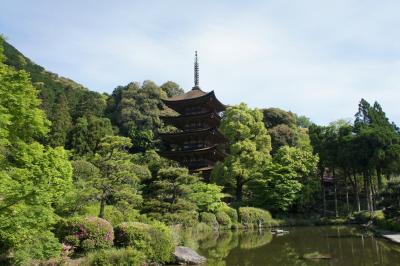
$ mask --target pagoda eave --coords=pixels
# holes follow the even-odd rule
[[[198,138],[207,138],[211,140],[215,140],[221,142],[225,142],[226,140],[225,136],[216,128],[214,126],[213,128],[209,128],[197,130],[187,131],[172,133],[160,133],[159,135],[163,140],[181,143],[189,139]]]
[[[164,122],[175,126],[184,125],[188,122],[201,120],[203,121],[212,122],[212,124],[218,125],[220,122],[221,118],[218,113],[214,112],[206,112],[208,113],[193,114],[189,115],[169,116],[160,116],[160,117]]]
[[[215,96],[214,91],[205,94],[201,96],[193,98],[183,98],[181,99],[179,98],[175,100],[167,99],[163,99],[164,104],[168,106],[170,108],[178,112],[178,113],[182,113],[183,109],[194,105],[206,105],[213,108],[216,112],[220,112],[225,110],[226,106],[219,101]]]
[[[199,157],[203,156],[204,157],[217,159],[218,161],[222,161],[226,156],[226,154],[218,149],[217,146],[219,145],[214,145],[214,146],[192,150],[181,150],[175,151],[159,152],[160,155],[167,158],[174,160],[179,160],[180,158],[191,157]]]

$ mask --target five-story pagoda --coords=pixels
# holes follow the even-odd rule
[[[187,167],[192,172],[199,172],[207,179],[216,162],[224,159],[225,155],[223,147],[226,139],[218,129],[221,118],[221,113],[227,108],[216,97],[213,91],[207,93],[201,90],[199,86],[199,68],[197,55],[196,51],[194,68],[195,72],[194,76],[195,84],[192,90],[183,94],[171,97],[163,101],[168,107],[176,111],[180,115],[176,116],[167,116],[161,117],[165,123],[175,126],[179,131],[172,133],[166,133],[160,134],[167,151],[159,153],[165,157],[179,162],[183,166]]]

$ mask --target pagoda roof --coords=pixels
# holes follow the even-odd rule
[[[186,150],[172,151],[160,152],[160,155],[174,160],[179,158],[186,157],[194,157],[203,155],[215,157],[218,160],[223,160],[226,156],[226,154],[222,151],[218,149],[218,145],[217,144],[209,147],[192,150]]]
[[[169,140],[181,142],[185,140],[189,137],[196,136],[212,136],[224,142],[226,141],[226,139],[224,135],[215,127],[212,127],[208,128],[195,130],[178,132],[170,133],[160,133],[160,137],[164,139],[165,140]]]
[[[202,91],[199,87],[194,87],[193,89],[185,93],[162,100],[168,107],[180,113],[185,107],[189,106],[198,105],[202,105],[207,102],[210,109],[218,112],[226,110],[226,106],[219,101],[216,97],[214,91],[208,92],[209,93]]]
[[[179,101],[191,99],[201,97],[205,95],[210,94],[208,93],[203,91],[199,88],[193,88],[193,89],[185,93],[170,97],[171,98],[165,99],[168,101]]]

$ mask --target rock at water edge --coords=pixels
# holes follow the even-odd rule
[[[195,265],[202,264],[206,262],[206,258],[202,256],[201,257],[198,253],[191,249],[187,247],[181,246],[177,246],[174,253],[176,263],[182,264],[185,265]]]

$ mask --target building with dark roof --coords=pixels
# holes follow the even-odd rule
[[[167,150],[159,153],[164,157],[177,161],[183,166],[187,167],[192,172],[196,172],[200,173],[207,179],[217,161],[223,161],[225,156],[224,147],[226,140],[224,136],[218,129],[221,119],[221,113],[225,110],[226,106],[217,99],[213,91],[209,92],[202,91],[199,86],[198,65],[197,53],[196,51],[195,64],[195,86],[189,91],[183,94],[171,97],[162,101],[166,104],[165,105],[177,112],[179,116],[167,116],[161,117],[165,123],[169,124],[177,128],[179,132],[159,134]]]

